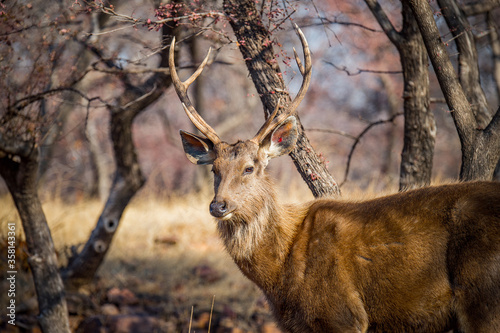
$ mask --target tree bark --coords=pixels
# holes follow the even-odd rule
[[[498,28],[495,23],[492,13],[488,11],[487,16],[487,23],[489,31],[489,41],[491,46],[492,54],[493,72],[493,76],[496,88],[497,103],[500,103],[500,37],[498,33]],[[500,160],[499,160],[495,169],[493,178],[498,181],[500,181]]]
[[[459,8],[455,0],[438,0],[441,11],[454,38],[458,52],[458,64],[459,80],[466,95],[473,113],[480,128],[485,128],[491,119],[491,113],[489,109],[486,97],[480,83],[480,79],[478,57],[473,33],[466,16],[463,11]]]
[[[436,23],[433,16],[433,12],[428,2],[424,0],[405,0],[409,5],[416,19],[432,64],[456,127],[461,144],[462,160],[460,175],[460,180],[487,179],[492,179],[493,173],[500,156],[500,108],[490,122],[484,129],[479,129],[473,112],[459,82],[444,44],[441,39]]]
[[[403,2],[403,28],[401,33],[403,40],[397,45],[400,55],[404,80],[404,93],[403,91],[405,120],[404,129],[404,144],[403,148],[400,175],[400,190],[414,188],[429,185],[431,181],[436,131],[436,126],[433,114],[429,107],[430,92],[429,94],[428,59],[423,41],[410,9]]]
[[[492,12],[487,12],[487,22],[489,33],[489,40],[492,52],[493,74],[493,78],[495,82],[497,99],[497,103],[500,103],[500,36],[498,33],[498,28],[494,20]]]
[[[67,282],[68,286],[75,287],[88,283],[93,279],[109,248],[112,239],[119,225],[123,212],[131,199],[142,186],[145,181],[140,169],[132,139],[132,123],[138,112],[116,110],[112,110],[110,123],[113,148],[117,167],[108,199],[95,228],[83,249],[76,257],[72,258],[62,273],[63,277]]]
[[[226,14],[234,31],[240,50],[265,109],[266,119],[275,108],[279,100],[286,103],[291,101],[290,96],[283,81],[281,72],[273,52],[270,33],[264,26],[260,17],[254,1],[247,0],[243,1],[225,0],[223,5]],[[311,145],[305,133],[298,117],[299,137],[294,151],[290,155],[298,171],[315,197],[336,196],[341,195],[337,183],[329,173],[326,166],[321,160]]]
[[[105,158],[105,153],[101,146],[101,143],[98,137],[97,122],[99,120],[93,119],[88,119],[85,135],[88,142],[90,162],[92,171],[92,180],[88,190],[89,197],[99,198],[102,202],[109,195],[111,180],[109,168],[106,156]]]
[[[364,0],[390,40],[396,47],[399,53],[403,73],[404,85],[403,97],[404,101],[404,143],[401,157],[399,191],[429,185],[431,181],[436,129],[434,117],[429,107],[429,86],[427,52],[411,10],[404,1],[402,5],[403,25],[401,32],[397,32],[378,2],[374,0]]]
[[[63,269],[62,275],[68,287],[77,288],[82,285],[91,282],[97,270],[103,261],[120,222],[122,214],[129,202],[135,194],[145,183],[145,179],[141,171],[132,137],[132,124],[136,116],[161,97],[166,88],[171,84],[170,76],[163,73],[157,73],[138,86],[131,84],[126,75],[121,78],[125,88],[124,93],[120,95],[114,103],[107,105],[111,114],[110,121],[111,137],[116,166],[116,170],[107,201],[96,225],[82,251],[70,259],[67,267]],[[162,39],[165,45],[174,33],[175,27],[164,25],[162,29]],[[160,53],[159,67],[168,67],[168,47]]]
[[[39,153],[33,142],[25,142],[27,149],[17,150],[3,149],[5,144],[4,137],[0,136],[0,175],[5,181],[13,199],[20,216],[28,247],[29,255],[28,261],[32,274],[37,295],[39,310],[38,320],[43,333],[69,333],[68,313],[63,282],[59,274],[56,254],[50,231],[37,193],[37,174]],[[16,150],[21,155],[14,154]]]

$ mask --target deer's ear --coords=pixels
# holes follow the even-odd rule
[[[197,164],[212,164],[215,159],[214,146],[212,142],[208,139],[186,132],[181,130],[180,133],[184,150],[187,157],[192,163]]]
[[[295,146],[298,137],[297,124],[296,118],[294,116],[290,116],[282,123],[270,134],[265,138],[261,146],[267,150],[268,158],[272,158],[287,154],[291,152]]]

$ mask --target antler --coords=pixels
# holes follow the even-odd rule
[[[292,114],[293,114],[305,96],[311,80],[312,70],[312,64],[310,50],[306,39],[300,28],[295,23],[295,30],[301,41],[304,57],[305,67],[301,62],[295,49],[293,48],[296,61],[300,71],[303,77],[303,81],[298,93],[292,102],[291,102],[286,111],[276,116],[279,110],[281,101],[278,101],[276,108],[266,121],[252,140],[257,143],[260,144],[265,137],[278,125],[288,118]]]
[[[178,96],[187,115],[191,121],[212,143],[216,144],[222,142],[213,128],[209,125],[206,122],[198,113],[191,102],[187,94],[187,89],[197,78],[202,72],[208,61],[212,49],[210,48],[205,58],[194,73],[184,82],[180,80],[175,68],[174,54],[175,40],[175,36],[171,42],[169,54],[169,65],[171,78]]]

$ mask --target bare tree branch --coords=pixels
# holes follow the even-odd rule
[[[404,114],[403,112],[399,112],[390,117],[390,118],[383,120],[376,121],[369,124],[364,128],[358,136],[354,137],[353,136],[354,142],[348,155],[348,158],[344,175],[344,179],[342,181],[339,185],[341,187],[347,180],[350,168],[350,166],[353,154],[362,137],[366,134],[375,126],[387,123],[392,122],[398,117]]]
[[[344,72],[349,76],[354,76],[359,75],[363,73],[382,74],[400,74],[404,73],[400,70],[401,71],[381,71],[377,70],[361,69],[357,68],[357,71],[355,72],[348,70],[346,66],[338,66],[333,63],[328,61],[323,62],[329,65],[330,65],[336,69]]]
[[[72,87],[59,87],[51,89],[32,95],[27,96],[16,101],[11,105],[7,108],[11,111],[21,110],[25,108],[29,105],[53,95],[68,91],[77,94],[83,98],[90,102],[97,100],[103,103],[103,107],[109,104],[103,100],[99,97],[95,97],[91,98],[86,95],[82,92]]]
[[[53,21],[36,24],[33,24],[16,29],[5,32],[0,33],[0,37],[3,37],[23,32],[32,29],[37,29],[37,30],[49,28],[56,26],[60,26],[64,24],[65,27],[72,26],[77,26],[81,25],[82,21],[78,20],[73,20],[75,21],[63,22],[53,22]]]
[[[350,26],[360,28],[366,30],[370,32],[380,33],[384,31],[380,30],[366,26],[362,24],[354,22],[341,21],[339,20],[335,17],[333,20],[329,18],[325,17],[318,17],[320,18],[320,22],[315,22],[309,23],[297,21],[299,25],[303,28],[309,27],[313,27],[321,25],[323,26],[326,23],[331,25],[335,24],[337,25]]]
[[[488,11],[487,18],[487,23],[489,31],[489,39],[491,47],[492,54],[493,70],[493,78],[496,84],[497,101],[500,101],[500,37],[497,30],[498,28],[494,21],[492,13]]]
[[[449,29],[453,36],[458,52],[458,68],[459,80],[476,119],[477,123],[480,128],[484,128],[489,123],[491,116],[486,96],[481,86],[478,61],[478,56],[473,33],[466,16],[460,9],[455,0],[437,0]]]
[[[402,43],[402,38],[400,34],[396,30],[392,24],[384,11],[377,0],[365,0],[365,2],[376,19],[386,34],[393,44],[397,45]]]
[[[471,4],[466,4],[462,5],[462,9],[468,17],[469,16],[473,16],[483,14],[492,10],[495,8],[500,6],[500,0],[480,0],[476,2]]]
[[[305,131],[318,132],[328,133],[340,135],[346,137],[350,139],[355,140],[358,138],[344,131],[330,129],[312,128],[306,128]]]
[[[446,99],[444,98],[431,97],[429,100],[430,103],[434,103],[439,104],[437,103],[446,104]]]
[[[322,26],[325,31],[325,35],[327,35],[326,32],[327,29],[331,31],[332,32],[339,43],[340,44],[342,44],[341,40],[338,37],[336,33],[332,29],[328,29],[327,24],[327,20],[326,20],[322,17],[319,15],[319,11],[314,1],[315,0],[311,0],[311,2],[313,6],[316,13],[317,17],[320,21]],[[328,37],[329,36],[326,36],[330,47],[332,46]]]
[[[129,15],[118,13],[112,8],[101,3],[94,2],[94,7],[100,10],[104,13],[109,15],[122,22],[127,22],[131,23],[135,25],[139,24],[151,27],[160,26],[166,23],[173,22],[178,22],[184,20],[196,20],[204,18],[220,18],[225,17],[224,13],[218,11],[198,12],[194,12],[189,15],[183,15],[166,18],[158,20],[154,20],[142,18],[135,18]],[[101,35],[115,31],[106,31],[98,33]],[[92,33],[88,34],[92,36]]]
[[[468,146],[473,145],[477,124],[464,92],[460,87],[460,85],[446,48],[442,41],[441,37],[434,18],[432,9],[426,1],[409,1],[409,4],[415,16],[435,72],[448,105],[457,128],[462,145]]]
[[[389,118],[384,120],[381,120],[370,123],[363,129],[359,135],[355,136],[345,132],[337,130],[330,129],[310,128],[304,130],[308,131],[312,131],[328,133],[340,135],[347,138],[354,140],[353,144],[348,155],[347,165],[344,174],[344,178],[338,186],[342,186],[347,180],[350,169],[351,160],[355,150],[364,135],[365,135],[375,126],[387,123],[393,122],[398,117],[404,114],[403,111],[395,114]]]

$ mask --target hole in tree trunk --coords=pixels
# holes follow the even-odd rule
[[[106,243],[100,240],[98,240],[94,242],[94,249],[97,253],[101,253],[105,251],[107,247]]]
[[[104,229],[105,227],[106,232],[111,233],[116,231],[118,224],[118,222],[117,221],[113,219],[108,219],[110,220],[106,220],[104,224]]]

